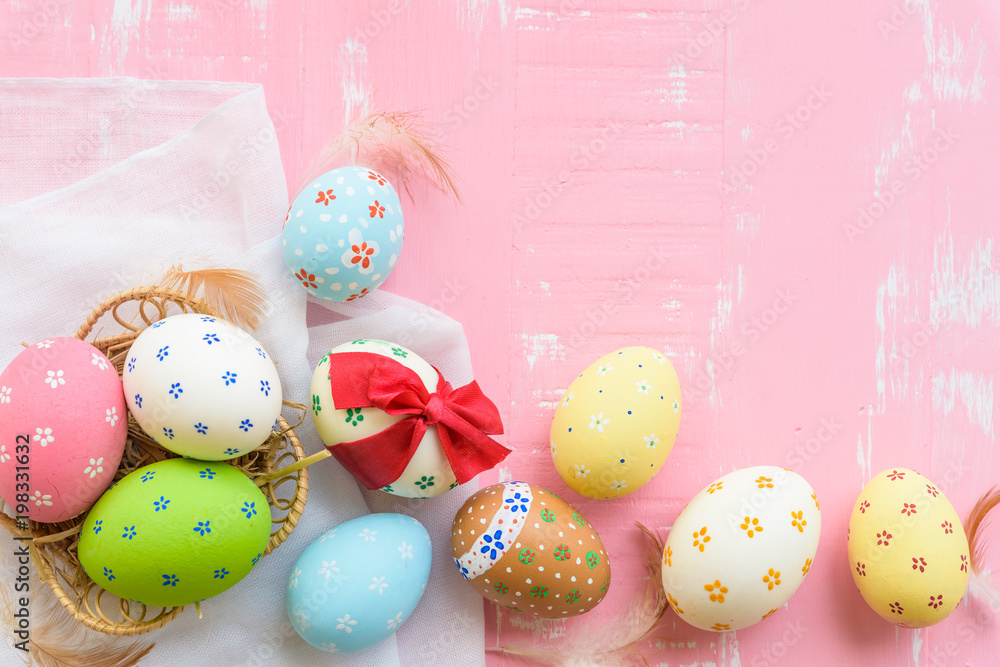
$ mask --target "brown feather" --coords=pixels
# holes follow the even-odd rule
[[[969,545],[971,571],[978,576],[983,571],[987,548],[984,528],[987,516],[991,510],[1000,504],[1000,488],[994,487],[979,499],[973,509],[965,525],[965,529]]]
[[[422,180],[461,202],[453,168],[443,155],[432,137],[433,129],[424,122],[418,111],[403,112],[381,112],[356,120],[328,142],[308,171],[302,187],[311,181],[326,166],[337,160],[342,164],[361,164],[389,174],[395,184],[401,186],[413,200],[411,188],[414,180]]]
[[[60,605],[47,586],[31,597],[31,632],[25,664],[36,667],[133,667],[152,650],[154,644],[140,641],[123,643],[123,639],[94,633],[78,622]],[[13,605],[7,588],[0,585],[0,612],[3,618],[4,631],[13,638]]]
[[[635,524],[645,535],[648,579],[646,587],[638,589],[625,610],[612,621],[608,620],[585,622],[581,625],[565,624],[566,634],[558,641],[540,644],[536,641],[516,642],[500,647],[487,647],[488,651],[507,654],[538,664],[570,666],[599,665],[607,667],[649,663],[642,651],[642,643],[652,639],[669,605],[662,586],[660,573],[663,545],[663,540],[640,523]]]
[[[178,264],[167,270],[160,282],[160,286],[179,290],[194,296],[199,296],[224,319],[244,329],[255,330],[260,325],[266,310],[266,298],[263,289],[253,275],[243,270],[224,268],[212,268],[186,271]]]

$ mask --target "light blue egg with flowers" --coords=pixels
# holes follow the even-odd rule
[[[348,166],[329,171],[307,185],[294,200],[288,212],[283,229],[283,253],[286,264],[297,281],[311,294],[328,301],[351,301],[367,295],[385,281],[397,263],[402,246],[404,231],[403,217],[399,197],[387,179],[377,171],[361,166]]]
[[[364,516],[339,524],[318,538],[305,549],[294,565],[287,584],[286,609],[292,626],[303,639],[314,647],[331,652],[352,653],[372,647],[391,636],[415,610],[426,587],[430,572],[432,548],[429,533],[417,520],[401,514],[384,513]]]

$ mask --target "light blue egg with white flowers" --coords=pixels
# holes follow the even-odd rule
[[[349,653],[363,650],[378,644],[394,633],[416,608],[426,587],[431,567],[432,551],[429,533],[416,519],[400,514],[384,513],[364,516],[339,524],[317,539],[305,549],[293,567],[287,586],[286,607],[292,626],[306,642],[325,651]]]
[[[400,200],[391,184],[378,171],[360,166],[348,166],[329,171],[307,185],[294,200],[287,214],[283,230],[283,252],[285,261],[294,277],[310,294],[329,301],[350,301],[368,295],[385,280],[397,263],[402,246],[404,230]]]

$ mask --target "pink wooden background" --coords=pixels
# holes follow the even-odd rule
[[[769,462],[794,468],[812,483],[824,508],[823,536],[812,573],[787,606],[765,622],[739,633],[713,634],[694,630],[669,613],[649,651],[653,664],[716,665],[832,664],[995,665],[1000,658],[1000,624],[992,609],[968,598],[948,620],[924,631],[899,630],[875,617],[856,593],[846,563],[846,525],[853,500],[871,475],[889,466],[915,467],[944,487],[961,516],[997,478],[994,377],[999,366],[1000,286],[993,237],[1000,207],[998,106],[1000,6],[990,0],[950,3],[910,0],[766,2],[755,0],[420,0],[169,0],[17,0],[0,6],[0,76],[83,77],[98,76],[255,81],[264,84],[291,190],[317,149],[350,118],[366,110],[422,108],[439,129],[462,180],[464,207],[426,191],[407,209],[408,245],[386,289],[431,304],[464,323],[480,382],[501,406],[515,455],[482,482],[521,477],[566,495],[599,528],[615,566],[612,593],[595,614],[610,619],[643,581],[635,519],[665,530],[691,495],[723,472]],[[627,344],[649,344],[669,354],[686,391],[679,440],[664,469],[650,485],[620,501],[587,501],[568,491],[549,464],[548,428],[555,403],[570,380],[597,356]],[[574,632],[587,618],[542,627],[488,610],[487,646]]]

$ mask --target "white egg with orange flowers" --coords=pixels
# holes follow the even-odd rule
[[[797,473],[775,466],[756,466],[735,471],[716,480],[697,494],[675,520],[664,547],[662,577],[669,604],[682,620],[700,629],[719,632],[745,628],[768,618],[784,605],[803,582],[810,569],[818,547],[821,521],[819,503],[810,485]]]

